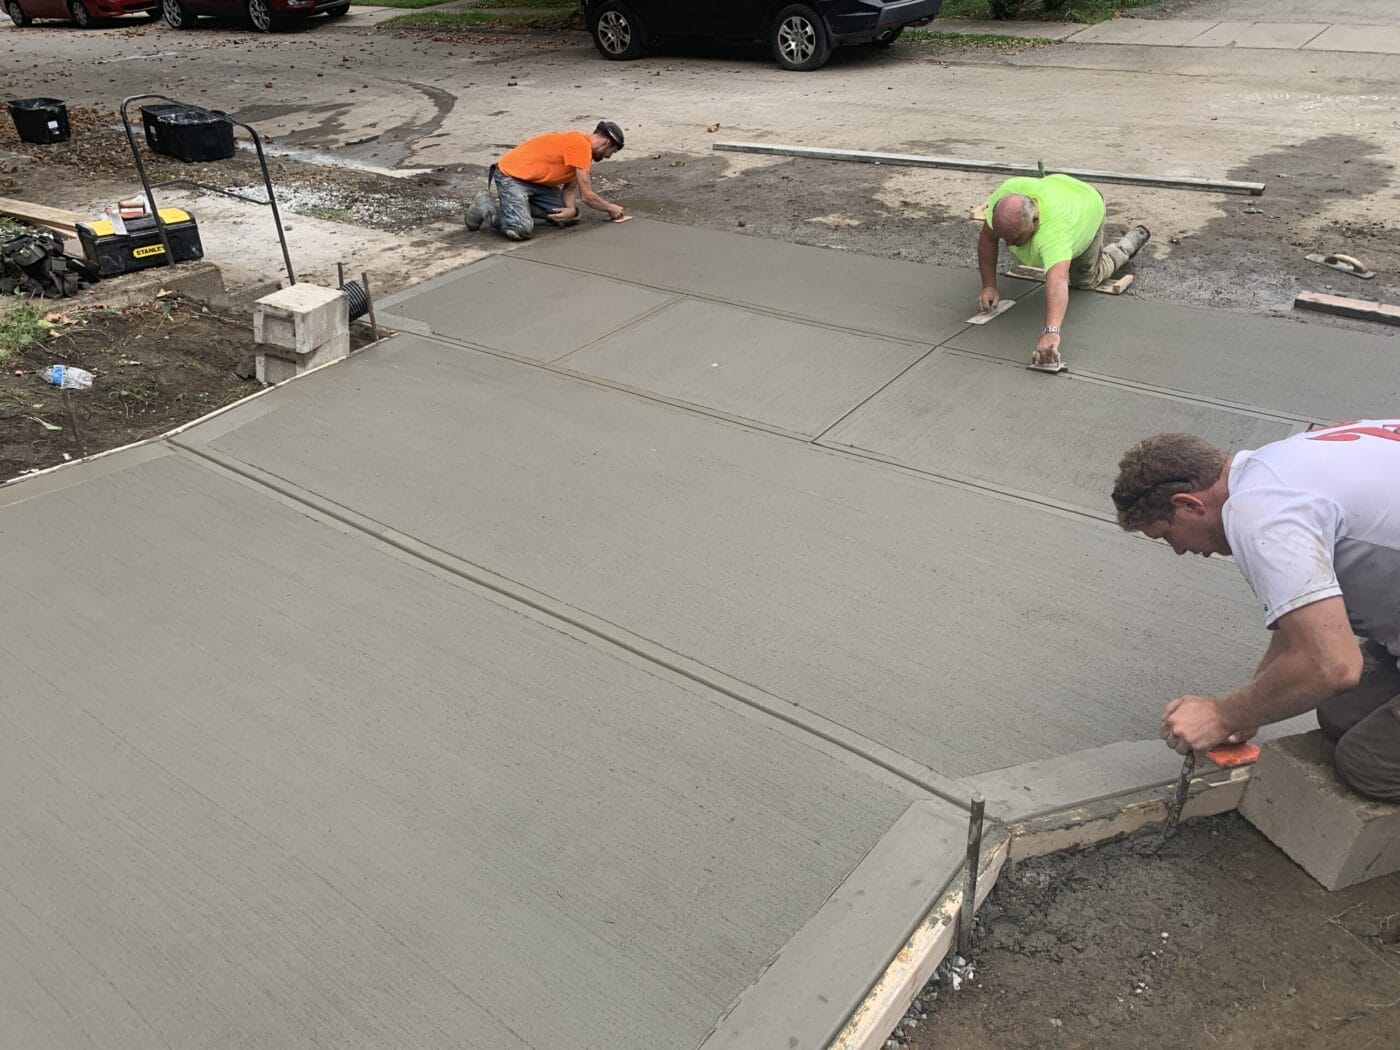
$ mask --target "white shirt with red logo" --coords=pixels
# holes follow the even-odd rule
[[[1280,617],[1295,609],[1337,595],[1343,596],[1353,629],[1400,657],[1400,420],[1364,420],[1298,434],[1255,450],[1236,453],[1228,473],[1229,494],[1222,512],[1226,536],[1238,566],[1265,610],[1266,624],[1272,628]]]

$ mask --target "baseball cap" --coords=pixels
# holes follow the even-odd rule
[[[610,139],[619,150],[624,147],[624,135],[619,125],[612,121],[601,120],[595,128],[595,133],[601,134]]]

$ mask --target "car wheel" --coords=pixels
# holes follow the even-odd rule
[[[632,60],[641,56],[645,51],[643,30],[629,6],[621,0],[609,0],[600,7],[591,31],[596,48],[608,60]]]
[[[276,26],[276,22],[272,14],[270,0],[247,0],[246,5],[247,16],[254,29],[265,33],[272,32]]]
[[[80,28],[90,28],[93,24],[93,19],[82,0],[70,0],[68,7],[72,22]]]
[[[902,33],[904,27],[901,26],[894,29],[885,31],[875,37],[874,43],[880,46],[888,46],[898,39]]]
[[[827,63],[831,53],[831,45],[822,19],[814,10],[804,5],[791,5],[781,10],[773,21],[770,37],[772,54],[777,64],[782,68],[795,71],[811,71]]]
[[[17,0],[8,0],[5,6],[6,11],[16,28],[23,28],[32,24],[32,20],[25,14]]]
[[[198,20],[196,15],[192,14],[185,6],[182,0],[162,0],[161,11],[165,22],[174,29],[193,29],[196,25]]]

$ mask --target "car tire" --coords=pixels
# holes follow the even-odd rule
[[[810,71],[819,68],[829,60],[832,48],[825,25],[820,15],[807,5],[793,4],[780,10],[772,23],[770,34],[771,53],[775,61],[781,68],[793,71]]]
[[[877,45],[883,47],[888,46],[900,37],[905,27],[901,26],[891,30],[888,30],[876,36],[873,42]]]
[[[197,16],[190,12],[181,0],[161,0],[161,12],[165,22],[173,29],[182,30],[194,29],[198,21]]]
[[[644,32],[630,6],[621,0],[608,0],[599,7],[590,30],[596,48],[604,58],[616,61],[628,61],[641,57],[645,51]]]
[[[271,7],[271,0],[246,0],[245,6],[247,19],[254,29],[259,32],[268,33],[275,31],[279,26],[278,20],[274,17]]]
[[[32,25],[32,19],[26,15],[17,0],[7,0],[5,6],[6,12],[9,16],[15,28],[24,28]]]
[[[78,28],[85,29],[92,28],[94,23],[91,15],[82,0],[69,0],[68,7],[71,19]]]

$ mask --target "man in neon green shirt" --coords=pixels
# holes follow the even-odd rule
[[[1045,269],[1045,326],[1034,350],[1033,363],[1039,367],[1059,364],[1060,333],[1068,303],[1068,287],[1092,288],[1114,276],[1151,237],[1146,226],[1134,226],[1117,244],[1103,246],[1104,201],[1096,189],[1063,173],[1042,177],[1017,177],[1006,180],[989,196],[978,245],[978,264],[983,287],[977,303],[984,312],[995,308],[1001,300],[995,283],[999,242],[1005,240],[1011,252],[1022,264]]]

